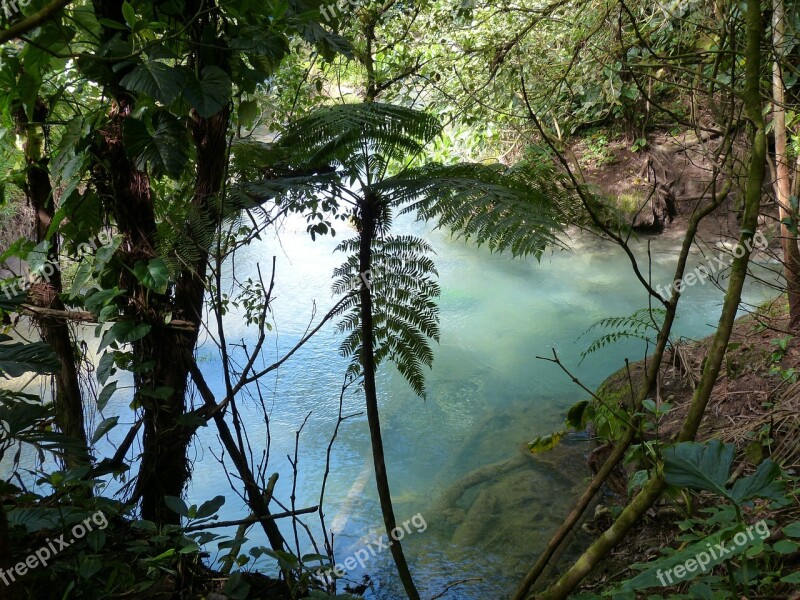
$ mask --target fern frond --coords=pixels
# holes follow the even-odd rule
[[[328,164],[332,163],[351,166],[355,157],[380,156],[384,160],[403,160],[408,156],[420,153],[425,145],[441,133],[441,124],[434,116],[413,109],[382,103],[360,103],[324,107],[295,122],[289,132],[281,138],[277,148],[285,151],[285,161],[289,164]]]
[[[650,343],[654,342],[652,334],[658,332],[666,314],[665,309],[655,308],[644,308],[636,311],[629,316],[604,318],[591,325],[581,336],[582,337],[590,332],[599,328],[613,330],[602,335],[591,343],[588,348],[581,353],[581,362],[587,356],[605,346],[626,339],[640,339]]]
[[[443,165],[434,164],[407,170],[375,185],[375,190],[393,206],[401,206],[403,213],[416,211],[421,218],[428,220],[436,219],[440,226],[447,226],[468,239],[487,246],[493,251],[509,251],[515,256],[534,255],[538,257],[549,246],[563,246],[558,236],[563,230],[562,224],[569,221],[573,203],[570,195],[550,170],[540,173],[531,166],[521,169],[508,169],[500,165],[473,164]]]
[[[434,301],[440,294],[440,288],[433,278],[438,275],[433,262],[427,254],[433,251],[428,243],[418,238],[404,235],[376,239],[373,244],[373,270],[368,281],[374,298],[373,315],[376,366],[387,359],[394,363],[417,395],[425,396],[424,367],[432,367],[433,355],[429,340],[439,340],[438,307]],[[360,373],[361,336],[359,296],[353,292],[365,284],[358,270],[358,256],[351,254],[345,263],[335,270],[334,294],[352,293],[342,308],[343,317],[338,325],[339,331],[347,334],[340,347],[341,354],[352,358],[351,371],[356,374]],[[337,250],[345,252],[357,252],[359,245],[358,237],[339,243]]]

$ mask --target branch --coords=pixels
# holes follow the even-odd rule
[[[90,312],[82,311],[59,310],[39,307],[27,304],[20,305],[20,312],[26,314],[44,318],[59,319],[76,322],[98,324],[97,317]],[[189,331],[194,331],[196,328],[195,324],[189,321],[179,320],[173,320],[167,324],[162,324],[166,328]]]
[[[14,24],[0,33],[0,45],[19,37],[39,26],[52,17],[55,13],[69,4],[71,0],[55,0],[37,12],[30,16]]]
[[[319,506],[313,506],[308,508],[298,509],[298,510],[272,514],[260,517],[252,516],[239,520],[217,522],[190,526],[183,528],[183,532],[198,531],[207,529],[234,526],[245,524],[257,523],[259,522],[313,513],[318,510]]]

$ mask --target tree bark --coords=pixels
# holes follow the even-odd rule
[[[775,56],[772,67],[773,99],[772,117],[775,140],[775,164],[776,180],[774,185],[777,203],[779,207],[780,235],[783,254],[784,275],[786,280],[790,318],[790,330],[797,330],[800,326],[800,253],[797,236],[785,221],[790,219],[796,222],[791,205],[790,170],[786,149],[787,145],[787,134],[785,108],[785,90],[781,65],[781,57],[785,43],[785,13],[783,0],[773,0],[772,29],[773,45]]]
[[[76,445],[65,449],[64,462],[67,469],[90,464],[90,459],[84,421],[83,399],[79,381],[75,348],[69,326],[64,320],[36,314],[32,319],[39,329],[43,340],[48,343],[59,358],[61,370],[53,376],[55,420],[57,426],[62,433],[76,441]],[[53,192],[49,174],[48,161],[43,152],[44,139],[40,124],[45,122],[49,111],[42,99],[37,99],[31,120],[21,106],[15,112],[16,126],[25,139],[26,178],[24,192],[34,211],[36,243],[45,241],[55,211]],[[61,311],[65,308],[60,298],[62,291],[62,282],[59,258],[59,239],[57,234],[52,234],[46,262],[51,270],[44,273],[43,280],[36,283],[29,294],[31,302],[44,309]]]

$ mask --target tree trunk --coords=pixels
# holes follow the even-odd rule
[[[416,588],[399,540],[393,540],[392,535],[396,525],[384,456],[375,377],[374,341],[373,332],[373,310],[371,290],[366,284],[362,284],[360,291],[362,344],[361,353],[367,413],[376,481],[380,504],[391,552],[401,580],[409,600],[419,600],[420,596]],[[361,273],[371,272],[372,244],[376,230],[376,223],[379,213],[378,200],[367,189],[361,208],[361,219],[359,267]]]
[[[65,449],[64,461],[66,468],[73,468],[90,463],[84,420],[83,401],[79,380],[74,343],[66,321],[47,316],[37,316],[32,318],[40,330],[43,341],[49,344],[59,358],[61,370],[53,376],[55,420],[58,430],[78,443]],[[26,175],[25,186],[26,197],[35,211],[35,234],[37,243],[44,242],[55,212],[53,191],[49,176],[48,161],[43,155],[44,139],[40,124],[46,121],[49,109],[41,99],[36,100],[33,118],[29,119],[22,107],[15,111],[15,118],[18,130],[25,140]],[[57,310],[65,310],[59,295],[63,292],[59,258],[59,245],[58,234],[51,235],[47,259],[49,267],[43,275],[43,280],[33,285],[29,294],[30,303],[38,307]]]
[[[783,0],[773,0],[773,13],[772,17],[773,33],[773,46],[776,57],[772,65],[773,77],[773,127],[775,139],[775,163],[776,179],[774,187],[779,210],[780,234],[783,256],[784,274],[786,282],[790,315],[790,329],[797,330],[800,326],[800,253],[797,236],[785,221],[792,220],[797,224],[791,207],[790,170],[786,152],[787,140],[786,118],[784,105],[785,101],[785,90],[781,65],[781,59],[785,43],[785,17]]]
[[[743,93],[745,108],[754,128],[744,211],[739,242],[744,253],[733,261],[720,320],[699,382],[678,438],[679,442],[693,440],[701,423],[708,401],[719,374],[736,316],[746,275],[753,235],[756,227],[766,164],[766,134],[760,99],[760,69],[761,15],[760,0],[748,0],[746,16],[747,29],[746,66],[746,85]],[[647,482],[641,491],[623,511],[618,518],[563,575],[559,580],[538,596],[537,600],[562,600],[570,595],[585,577],[627,534],[661,495],[666,486],[664,476],[660,473]]]

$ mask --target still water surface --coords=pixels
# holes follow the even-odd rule
[[[403,545],[424,598],[437,594],[450,582],[478,577],[447,595],[468,600],[502,598],[510,593],[569,509],[588,475],[584,456],[591,448],[585,440],[573,439],[551,454],[532,459],[521,451],[526,441],[560,428],[569,406],[586,397],[554,364],[535,358],[557,351],[564,363],[592,389],[625,362],[642,358],[643,344],[634,341],[607,347],[580,362],[580,354],[597,335],[585,331],[600,318],[627,315],[646,306],[646,295],[634,280],[628,260],[619,248],[580,233],[572,235],[572,251],[549,252],[539,262],[491,254],[423,224],[398,219],[394,232],[424,236],[434,245],[441,289],[441,343],[435,346],[435,364],[427,379],[428,399],[417,398],[390,364],[379,368],[378,382],[386,458],[398,522],[415,517]],[[269,445],[269,472],[281,473],[275,496],[288,504],[292,486],[292,464],[297,430],[310,414],[300,435],[296,507],[312,506],[318,503],[328,444],[337,421],[340,391],[347,362],[337,351],[342,337],[329,325],[261,384],[260,390],[269,414],[269,436],[260,406],[243,398],[239,403],[256,456]],[[258,262],[267,278],[273,256],[277,257],[273,332],[262,360],[268,365],[293,347],[306,331],[316,306],[317,319],[336,303],[330,292],[331,273],[345,258],[332,252],[342,237],[309,239],[303,220],[288,220],[280,234],[256,243],[229,265],[240,281],[255,276]],[[343,422],[334,448],[325,501],[327,527],[334,532],[336,556],[340,562],[371,545],[376,554],[347,573],[347,579],[358,581],[367,573],[373,584],[366,596],[385,600],[402,597],[388,550],[379,551],[382,524],[372,471],[367,419],[363,414]],[[247,515],[242,500],[228,487],[214,427],[202,428],[189,453],[195,465],[187,499],[198,504],[222,493],[228,499],[219,517],[233,520]],[[673,336],[700,338],[713,333],[723,294],[710,285],[696,285],[685,292]],[[679,240],[664,237],[652,239],[652,275],[655,285],[670,281]],[[220,360],[213,342],[207,339],[197,352],[204,375],[215,393],[223,394]],[[236,311],[226,316],[227,340],[252,346],[255,335]],[[130,421],[130,394],[117,393],[103,416],[121,415],[121,423]],[[769,289],[750,282],[745,300],[756,305],[774,294]],[[344,395],[344,415],[363,412],[363,399],[357,392]],[[245,549],[267,543],[260,528],[252,528]],[[110,442],[118,444],[128,428],[121,426],[111,432]],[[319,520],[313,514],[305,520],[317,537],[320,532]],[[261,557],[255,567],[273,570],[274,560]],[[301,530],[301,552],[313,551]],[[281,523],[288,539],[295,539],[289,522]],[[640,256],[646,257],[646,241],[635,244]],[[98,450],[112,451],[105,441]]]

